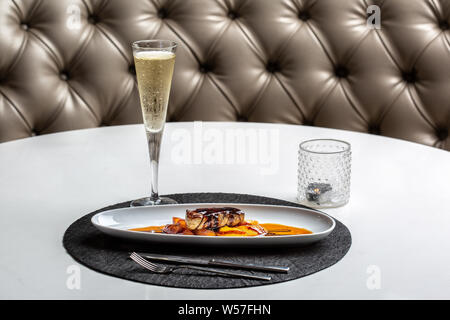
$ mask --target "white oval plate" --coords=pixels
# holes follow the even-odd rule
[[[335,220],[329,216],[321,212],[309,209],[285,206],[227,203],[197,203],[193,204],[184,204],[123,208],[100,212],[92,217],[91,221],[99,230],[109,235],[132,240],[142,240],[175,244],[204,245],[243,245],[247,246],[262,245],[266,246],[277,245],[307,245],[327,237],[335,227]],[[186,209],[206,208],[204,207],[235,207],[245,211],[245,220],[256,220],[260,223],[274,223],[309,229],[313,234],[277,236],[236,237],[218,236],[207,236],[167,234],[132,231],[127,229],[163,225],[172,223],[172,217],[179,217],[184,218]]]

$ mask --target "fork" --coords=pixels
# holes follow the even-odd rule
[[[147,260],[138,254],[134,252],[129,257],[141,266],[150,271],[155,273],[164,274],[168,274],[178,269],[188,269],[207,272],[223,275],[250,279],[259,280],[264,280],[268,281],[271,280],[271,277],[265,276],[260,276],[235,272],[231,272],[214,269],[206,268],[190,265],[165,266],[157,265]]]

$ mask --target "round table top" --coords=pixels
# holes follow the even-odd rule
[[[241,289],[219,290],[177,289],[140,284],[100,274],[77,264],[65,251],[62,245],[63,232],[76,219],[99,208],[148,195],[150,173],[143,125],[107,127],[66,132],[41,136],[0,144],[0,257],[0,299],[7,299],[218,299],[450,299],[450,187],[450,152],[395,139],[346,131],[305,126],[251,123],[188,122],[167,124],[162,147],[160,170],[160,193],[213,192],[246,193],[296,201],[298,143],[304,140],[316,138],[333,138],[351,142],[353,152],[351,198],[347,206],[323,210],[346,224],[352,232],[353,243],[347,255],[336,265],[305,278],[274,285]],[[226,155],[239,155],[241,150],[253,150],[255,157],[239,158]],[[237,136],[239,142],[227,144],[227,138]],[[224,150],[226,154],[210,153],[211,149]]]

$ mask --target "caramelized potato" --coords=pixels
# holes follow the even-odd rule
[[[206,236],[216,236],[216,233],[212,230],[206,229],[203,229],[199,230],[194,230],[195,235]]]
[[[184,229],[188,228],[186,226],[186,221],[184,219],[177,217],[173,217],[173,224],[177,224],[177,223],[181,225],[183,228]]]
[[[258,225],[259,223],[258,221],[254,220],[247,220],[242,223],[240,224],[243,225]]]
[[[185,230],[181,233],[184,235],[194,235],[194,233],[188,229],[183,229]]]
[[[219,229],[218,235],[221,236],[257,236],[266,233],[264,229],[260,228],[259,229],[257,225],[244,225],[236,227],[229,228],[231,227],[223,227]]]
[[[225,227],[220,228],[218,233],[221,235],[229,234],[233,233],[234,234],[238,234],[245,235],[246,233],[245,229],[243,230],[242,228],[246,228],[246,226],[233,227],[229,227],[225,226]]]
[[[184,221],[184,219],[179,217],[174,217],[172,218],[173,224],[179,223],[180,221]]]
[[[185,230],[180,223],[175,223],[173,224],[169,224],[164,227],[163,232],[169,234],[176,234],[181,233]]]

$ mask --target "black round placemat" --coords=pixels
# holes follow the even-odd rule
[[[163,286],[183,288],[216,289],[248,287],[278,283],[300,278],[322,270],[336,263],[347,253],[351,245],[351,235],[349,231],[341,222],[337,221],[334,231],[326,238],[310,246],[285,248],[281,247],[252,249],[248,248],[220,248],[156,245],[149,243],[128,241],[111,237],[100,232],[91,223],[91,217],[95,214],[102,211],[119,208],[128,207],[131,202],[125,202],[98,210],[83,217],[76,221],[66,230],[63,240],[63,244],[69,254],[78,262],[96,271],[116,277],[144,283]],[[251,280],[219,276],[188,270],[178,270],[171,274],[160,275],[151,273],[144,269],[128,258],[130,251],[179,255],[201,258],[211,258],[224,259],[236,262],[251,263],[266,265],[278,265],[291,267],[289,273],[269,273],[246,271],[251,273],[272,276],[272,281]],[[282,205],[301,207],[301,205],[276,199],[251,195],[216,193],[192,193],[168,195],[180,203],[206,203],[210,202],[235,203],[248,203]]]

